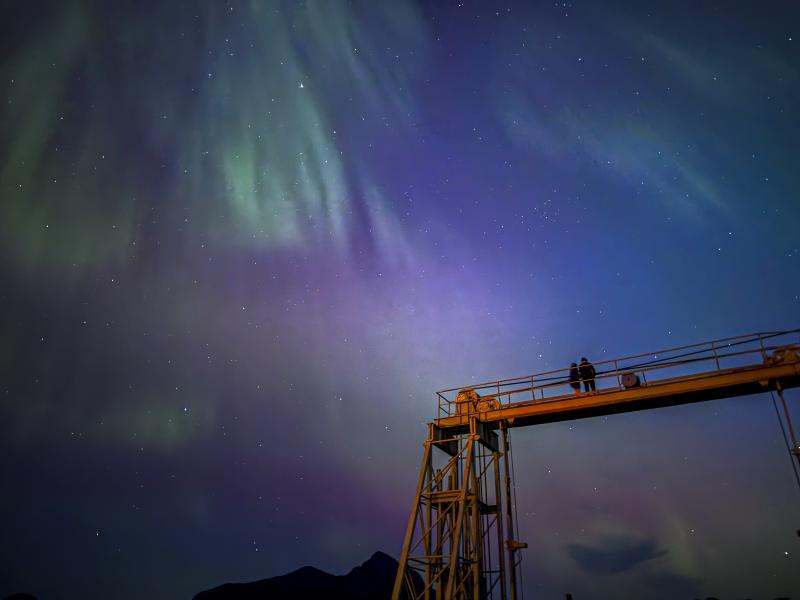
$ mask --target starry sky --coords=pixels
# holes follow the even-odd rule
[[[342,574],[380,549],[398,557],[437,389],[560,368],[584,355],[599,360],[755,331],[795,328],[800,323],[799,10],[786,2],[545,2],[202,0],[196,2],[33,0],[4,3],[0,32],[0,596],[24,590],[45,600],[77,598],[187,598],[211,586],[278,575],[307,564]],[[770,398],[765,395],[513,431],[514,454],[526,597],[620,598],[770,597],[800,593],[800,498]],[[786,394],[798,414],[796,390]]]

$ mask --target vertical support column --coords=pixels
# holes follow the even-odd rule
[[[425,581],[424,600],[430,600],[430,588],[426,585],[432,581],[434,565],[431,556],[431,537],[433,533],[431,529],[433,509],[432,502],[432,493],[435,488],[435,484],[432,461],[430,459],[427,466],[426,483],[425,487],[427,500],[425,510],[426,516],[426,520],[423,526],[423,545],[425,554],[428,558],[425,564]],[[429,424],[429,440],[434,438],[433,424]]]
[[[450,503],[448,506],[448,517],[449,525],[447,528],[449,547],[452,555],[453,548],[457,549],[456,536],[456,521],[458,514],[458,505]],[[449,490],[454,492],[458,490],[458,485],[459,471],[455,470],[450,473],[449,482]],[[452,575],[451,564],[448,562],[442,577],[446,578],[444,593],[446,598],[448,598],[447,594],[450,586],[450,579]]]
[[[496,515],[497,542],[501,600],[507,600],[506,577],[504,542],[504,534],[502,496],[500,477],[500,465],[501,457],[506,456],[504,448],[503,450],[497,450],[493,452],[495,489]]]
[[[506,517],[506,529],[509,540],[506,544],[508,561],[510,596],[511,600],[517,600],[515,552],[511,543],[514,530],[513,524],[511,479],[509,469],[509,455],[510,451],[508,442],[507,423],[501,423],[502,441],[502,447],[504,454],[504,469],[505,491]]]
[[[472,576],[473,593],[472,597],[476,600],[482,597],[481,592],[482,567],[483,563],[482,558],[483,539],[482,536],[481,517],[479,509],[480,493],[480,484],[476,475],[476,467],[473,466],[470,476],[472,489],[471,498],[471,530],[470,543],[466,549],[466,558],[470,561]]]
[[[442,600],[443,596],[445,581],[443,577],[444,572],[442,555],[444,551],[444,535],[449,517],[449,508],[445,508],[444,510],[440,509],[437,513],[437,528],[436,547],[435,552],[437,556],[435,560],[436,567],[435,576],[435,590],[436,600]],[[445,484],[442,473],[437,473],[437,491],[443,491]]]
[[[457,514],[454,525],[452,528],[451,549],[446,596],[447,600],[455,598],[455,593],[459,585],[461,569],[459,552],[462,542],[462,533],[464,525],[467,494],[469,481],[467,477],[473,465],[474,443],[475,434],[472,434],[474,419],[472,417],[470,428],[471,432],[468,438],[462,475],[462,485],[459,496]]]

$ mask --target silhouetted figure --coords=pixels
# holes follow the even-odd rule
[[[596,391],[595,380],[596,372],[594,366],[588,361],[586,357],[582,357],[579,368],[580,376],[583,381],[585,392]]]
[[[569,373],[569,384],[573,390],[574,395],[579,395],[581,385],[580,380],[581,378],[578,366],[574,361],[571,365]]]

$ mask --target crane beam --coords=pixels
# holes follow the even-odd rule
[[[528,401],[500,404],[493,410],[478,411],[444,417],[435,420],[436,426],[443,430],[468,427],[470,416],[478,418],[480,422],[496,428],[505,421],[509,427],[519,427],[599,416],[754,394],[776,390],[776,383],[785,389],[800,386],[800,361],[776,365],[760,364],[661,380],[629,389],[615,388],[588,394],[559,396],[541,401]]]

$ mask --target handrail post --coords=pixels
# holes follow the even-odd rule
[[[763,335],[759,333],[759,341],[762,357],[762,359],[766,364],[767,358],[766,352],[764,344]]]
[[[618,366],[618,361],[614,360],[615,371],[615,375],[617,380],[618,385],[618,389],[622,387]]]
[[[535,396],[535,389],[534,378],[535,377],[531,376],[531,387],[532,401],[536,402],[535,401],[536,399]]]
[[[711,343],[711,347],[712,351],[715,361],[717,369],[717,370],[721,370],[719,359],[718,355],[717,355],[715,343],[713,340]]]

